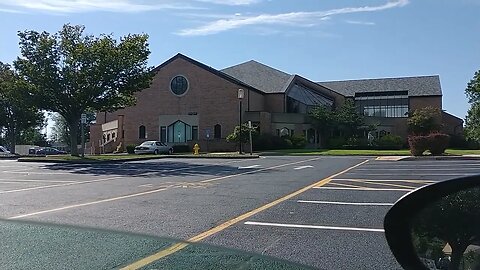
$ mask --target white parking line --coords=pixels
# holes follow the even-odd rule
[[[473,173],[468,173],[466,174],[460,173],[454,174],[456,173],[438,173],[440,174],[432,173],[421,173],[422,176],[463,176],[476,175]],[[345,174],[347,174],[351,175],[352,174],[354,175],[359,174],[365,176],[400,176],[398,175],[412,176],[412,174],[404,174],[400,173],[390,174],[389,173],[383,174],[366,174],[361,172],[355,173],[357,172],[349,172]],[[409,171],[412,171],[414,174],[415,170],[413,169]]]
[[[339,205],[365,206],[392,206],[395,204],[391,203],[360,203],[342,202],[324,201],[313,201],[301,200],[296,201],[299,203],[324,204]]]
[[[300,170],[308,168],[313,168],[313,166],[309,165],[305,165],[307,166],[300,166],[293,169],[296,170]]]
[[[407,192],[415,190],[416,189],[408,189],[382,188],[358,188],[340,187],[314,187],[314,189],[336,190],[347,190],[366,191],[402,191]]]
[[[81,181],[61,180],[42,180],[24,179],[0,179],[0,183],[11,182],[36,182],[43,183],[41,182],[48,183],[77,183]]]
[[[260,165],[252,165],[248,166],[238,167],[239,170],[244,169],[251,169],[260,167]]]
[[[415,171],[429,171],[433,170],[438,171],[457,171],[460,169],[458,168],[411,168],[360,168],[355,170],[356,171],[376,171],[374,170],[381,171],[400,171],[405,170],[410,171],[414,170]],[[480,168],[467,168],[463,167],[459,170],[474,170],[479,171],[480,169]]]
[[[256,222],[252,222],[248,221],[243,224],[247,225],[266,226],[276,227],[295,228],[319,229],[328,230],[354,231],[373,232],[384,232],[384,230],[382,229],[366,228],[350,227],[346,227],[324,226],[312,225],[290,224],[272,223]]]

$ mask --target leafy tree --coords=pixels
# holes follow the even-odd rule
[[[359,131],[364,124],[364,117],[358,112],[357,108],[352,100],[347,100],[336,112],[336,121],[337,127],[340,132],[347,137],[351,137],[357,135]]]
[[[356,106],[352,100],[346,100],[344,104],[340,108],[333,110],[324,106],[316,106],[310,113],[317,130],[325,137],[334,133],[340,134],[341,136],[350,137],[357,135],[359,130],[364,126],[364,116],[359,113]]]
[[[52,140],[58,142],[64,143],[71,147],[70,142],[70,133],[68,125],[66,121],[60,114],[56,113],[51,116],[55,124],[52,128]],[[96,118],[95,113],[91,112],[86,112],[86,123],[84,130],[84,136],[87,140],[90,135],[90,124],[94,122]],[[77,141],[81,141],[81,132],[79,132],[77,136]],[[77,128],[81,131],[81,123],[78,123]]]
[[[447,196],[423,209],[413,221],[412,229],[414,234],[414,239],[422,239],[422,246],[430,246],[429,249],[434,250],[442,249],[447,242],[452,249],[451,261],[448,269],[458,269],[460,262],[467,247],[472,244],[478,244],[480,240],[480,233],[478,229],[480,226],[480,209],[478,206],[480,203],[480,188],[471,188],[473,189],[464,190]],[[417,250],[421,251],[424,248],[417,246]]]
[[[475,74],[472,80],[469,82],[465,91],[471,105],[470,109],[468,110],[466,119],[465,124],[465,131],[467,138],[476,141],[480,141],[480,70],[475,73]]]
[[[241,138],[240,135],[240,127],[236,126],[233,132],[226,137],[227,142],[245,143],[249,142],[249,137],[250,129],[252,132],[252,136],[256,136],[257,132],[256,126],[255,128],[253,125],[251,129],[248,125],[249,124],[244,124],[242,125],[241,134]]]
[[[35,145],[45,147],[43,146],[48,146],[48,142],[47,139],[46,134],[42,133],[42,128],[43,130],[44,126],[37,126],[35,127],[31,127],[21,131],[19,133],[16,140],[18,144]]]
[[[332,132],[336,124],[336,116],[333,110],[332,109],[325,106],[320,105],[313,108],[310,112],[310,116],[312,117],[314,125],[321,135],[321,138],[325,138],[329,135],[333,133]]]
[[[408,129],[410,134],[419,135],[427,135],[433,132],[438,132],[441,128],[441,110],[437,108],[431,107],[427,107],[415,110],[410,116],[407,121]]]
[[[80,121],[81,114],[87,111],[112,111],[136,104],[134,93],[148,87],[154,75],[151,68],[146,65],[150,52],[148,48],[148,35],[144,34],[136,35],[127,35],[118,41],[110,35],[102,35],[95,37],[84,33],[84,26],[74,26],[67,24],[56,35],[45,32],[28,31],[19,32],[21,56],[15,62],[15,66],[21,75],[34,86],[29,93],[35,98],[36,105],[45,110],[59,113],[66,121],[70,135],[70,145],[76,146],[78,139],[78,125]],[[77,147],[71,147],[72,155],[78,155]]]
[[[0,62],[0,127],[5,128],[8,145],[11,151],[14,152],[17,138],[23,133],[30,129],[41,125],[43,121],[43,114],[33,105],[31,97],[27,91],[32,88],[28,83],[18,76],[10,66]]]
[[[474,103],[470,108],[467,113],[467,115],[465,121],[465,133],[467,138],[471,140],[479,142],[480,140],[480,103]]]

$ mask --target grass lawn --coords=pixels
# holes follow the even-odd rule
[[[283,155],[306,155],[345,156],[407,156],[411,155],[409,149],[399,150],[358,150],[336,149],[287,149],[283,150],[278,150],[270,151],[268,152],[277,153]],[[447,149],[446,154],[449,155],[480,155],[480,150],[467,150],[451,149]]]
[[[480,150],[473,150],[455,149],[447,149],[446,152],[447,154],[454,155],[480,155]]]

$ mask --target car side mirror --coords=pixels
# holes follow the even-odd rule
[[[386,215],[384,221],[384,227],[387,241],[393,254],[404,269],[446,269],[450,270],[465,269],[475,270],[480,269],[480,175],[459,178],[436,183],[419,189],[406,195],[396,202]]]

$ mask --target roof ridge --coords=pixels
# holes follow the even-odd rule
[[[233,68],[250,63],[254,63],[262,66],[271,70],[273,70],[280,73],[291,76],[296,74],[291,74],[273,67],[258,61],[253,59],[247,61],[228,67],[227,67],[221,70],[221,71]]]
[[[384,80],[403,79],[419,78],[436,77],[440,77],[440,75],[439,74],[435,74],[433,75],[425,75],[411,76],[391,77],[370,78],[353,79],[341,80],[335,80],[323,81],[319,81],[316,83],[320,83],[339,82],[345,82],[358,81],[377,80]]]

